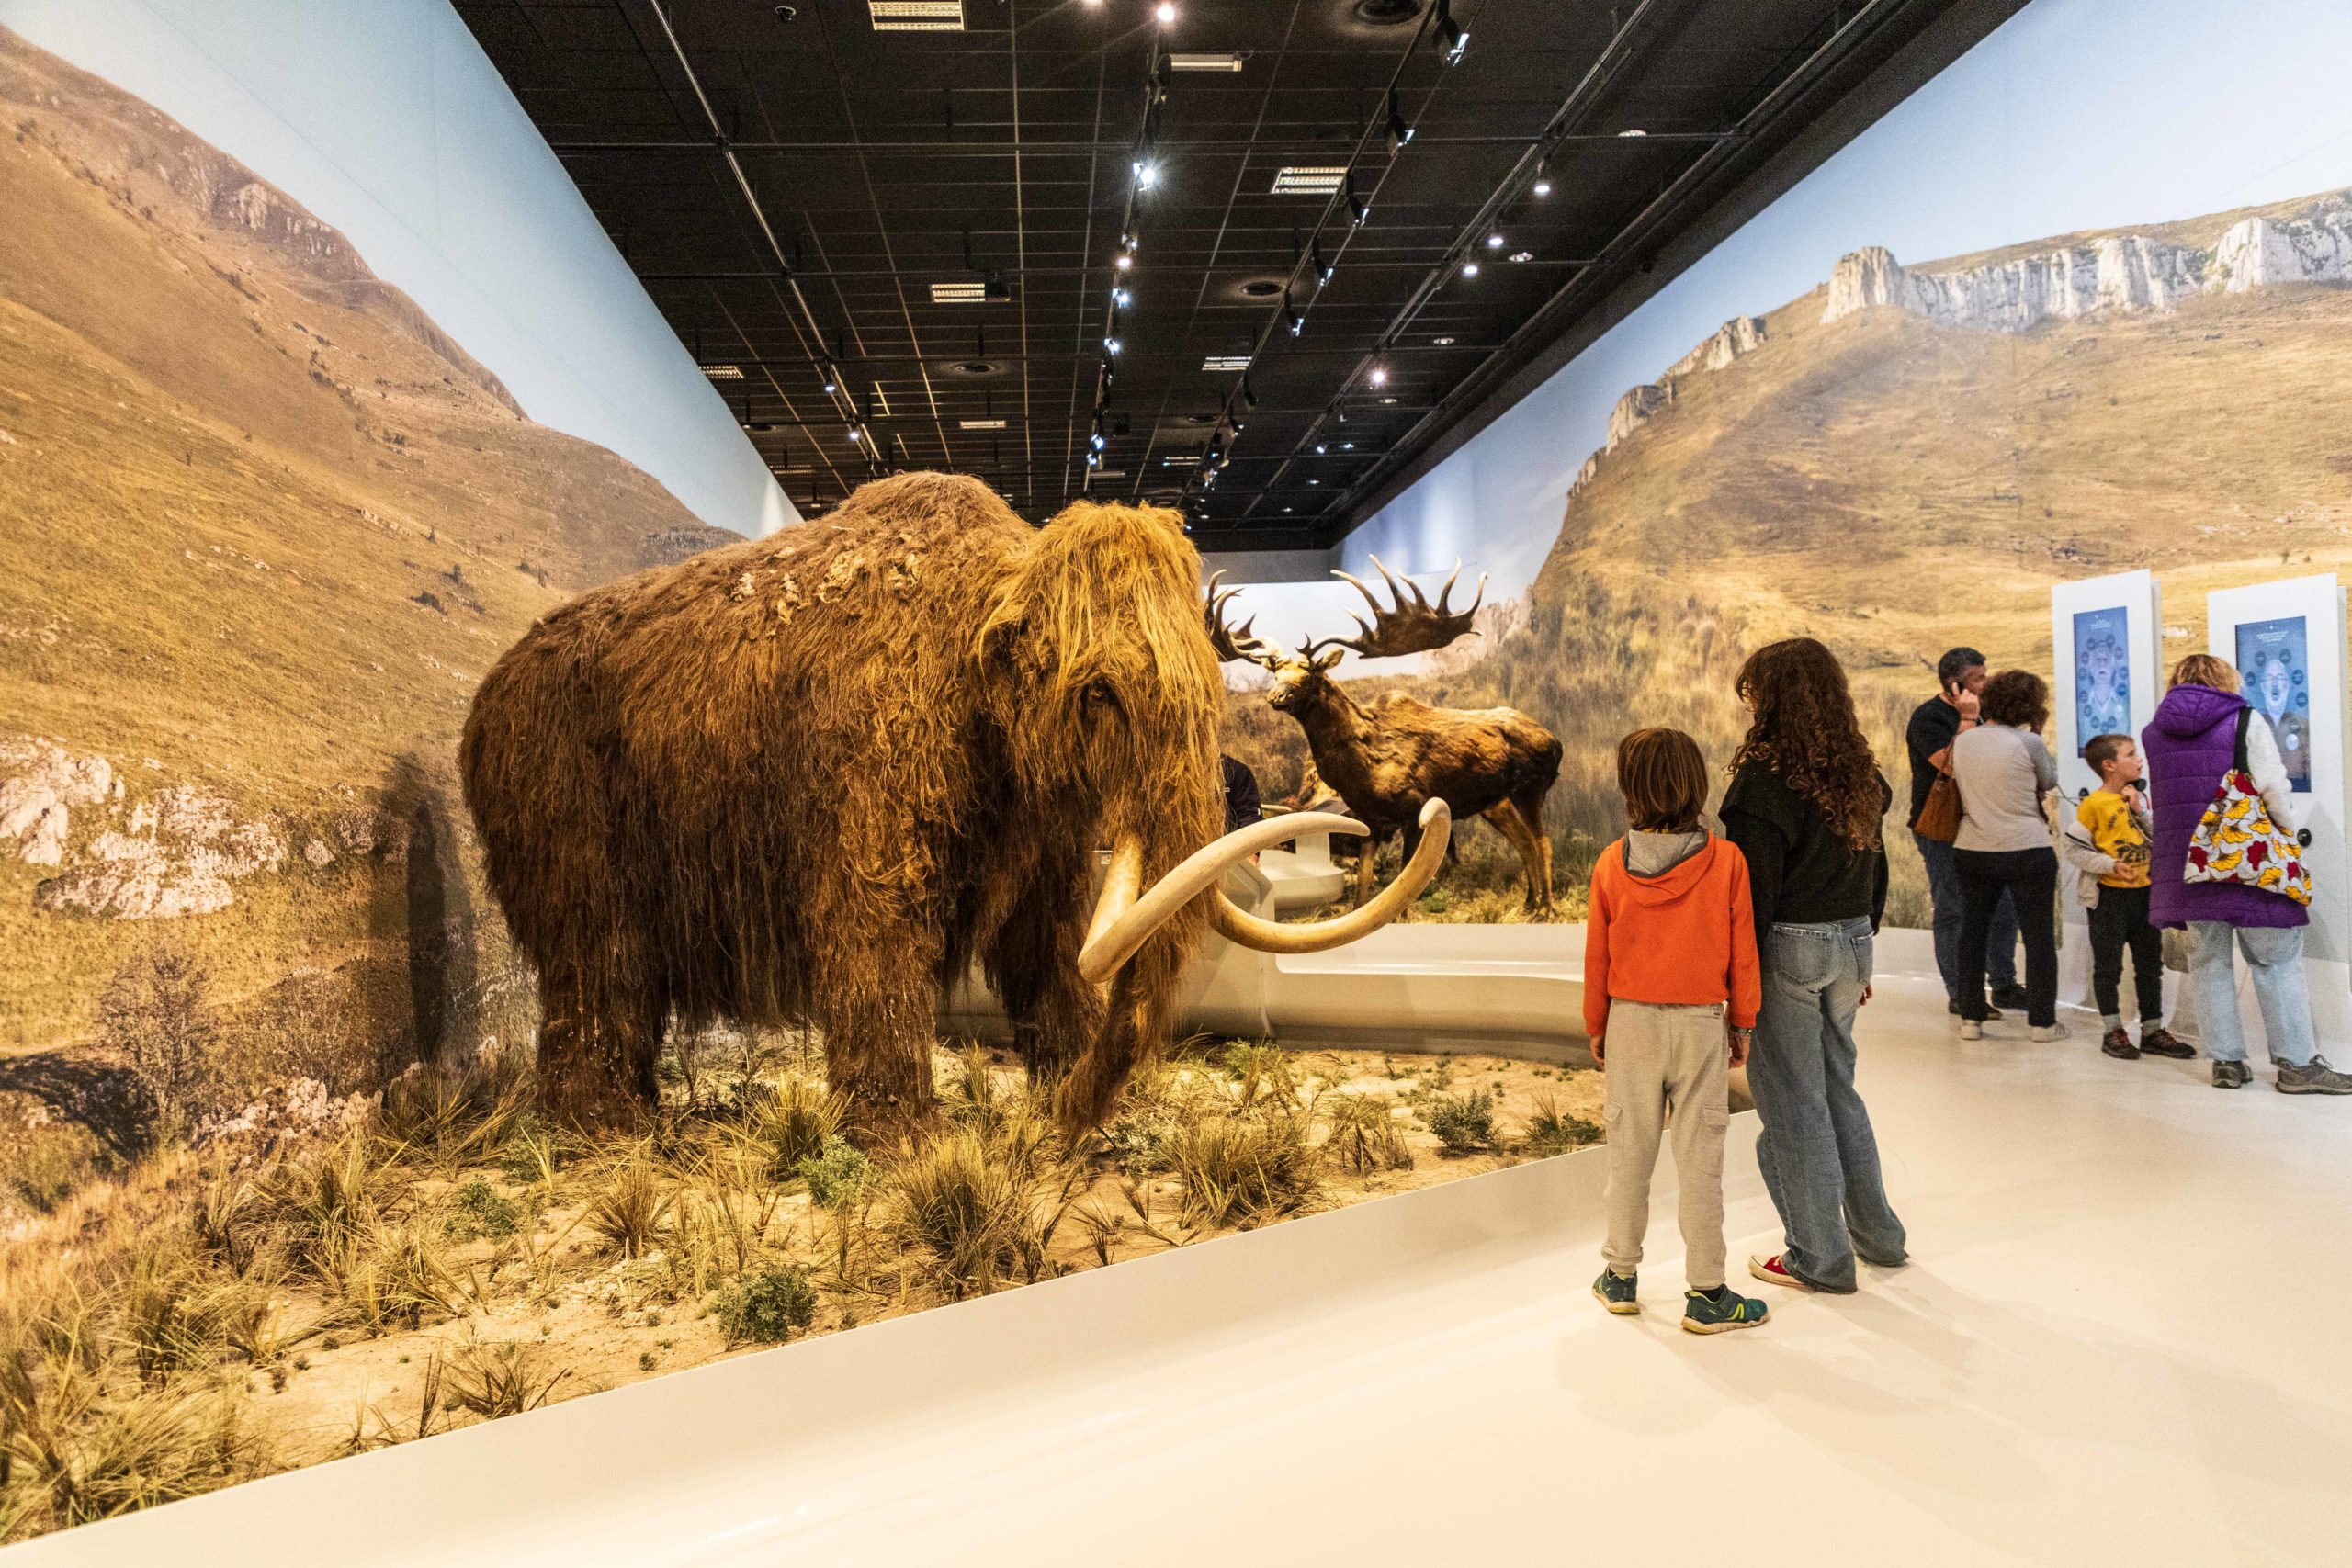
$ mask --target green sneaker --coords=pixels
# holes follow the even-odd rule
[[[1686,1292],[1686,1308],[1681,1325],[1688,1332],[1709,1334],[1758,1325],[1766,1320],[1770,1313],[1766,1302],[1738,1295],[1724,1285],[1710,1292],[1692,1290]]]
[[[1637,1278],[1619,1276],[1612,1269],[1605,1268],[1592,1286],[1594,1294],[1612,1314],[1633,1314],[1639,1311],[1636,1300]]]

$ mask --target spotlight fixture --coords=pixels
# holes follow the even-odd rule
[[[854,426],[848,429],[848,439],[854,444],[859,443],[861,439],[861,432]]]
[[[1341,443],[1342,451],[1352,451],[1355,447],[1355,443],[1351,441]]]
[[[1461,270],[1464,276],[1474,277],[1479,274],[1480,265],[1476,260],[1466,260],[1463,263]]]
[[[1635,128],[1631,128],[1619,131],[1619,138],[1634,138],[1645,137],[1648,134],[1645,130]]]
[[[1487,237],[1485,242],[1487,248],[1491,250],[1500,250],[1506,243],[1502,234],[1498,231],[1489,233]]]
[[[1433,337],[1432,342],[1436,346],[1449,346],[1456,343],[1456,337],[1450,335]]]
[[[1131,267],[1133,259],[1130,254],[1122,250],[1114,258],[1114,267],[1119,270],[1126,270]]]
[[[1336,268],[1322,254],[1318,240],[1310,242],[1308,263],[1316,274],[1317,288],[1329,282],[1335,274]]]
[[[1303,333],[1304,318],[1292,303],[1286,292],[1284,299],[1284,317],[1290,336],[1296,338]]]
[[[828,395],[835,394],[838,390],[839,383],[838,374],[834,367],[829,363],[823,367],[823,377],[822,390]]]
[[[1116,355],[1121,352],[1122,346],[1121,340],[1115,336],[1106,336],[1102,343],[1106,354]]]
[[[1111,298],[1115,305],[1123,307],[1132,303],[1132,292],[1123,286],[1113,288]]]
[[[1323,455],[1327,453],[1328,449],[1327,444],[1321,443],[1317,443],[1315,446],[1315,452],[1318,455]]]
[[[1465,52],[1469,33],[1453,17],[1450,0],[1437,0],[1432,34],[1441,49],[1446,64],[1451,65],[1458,64]]]
[[[1355,191],[1351,168],[1342,177],[1342,187],[1354,226],[1362,228],[1368,220],[1370,210],[1367,202]]]
[[[1155,9],[1156,19],[1162,24],[1172,23],[1176,17],[1176,8],[1172,4],[1163,3],[1157,6]]]
[[[1545,161],[1539,160],[1536,172],[1536,176],[1531,187],[1532,194],[1538,197],[1549,197],[1553,189],[1552,183],[1549,178]]]
[[[1395,90],[1391,87],[1386,96],[1386,139],[1389,153],[1394,158],[1412,139],[1415,130],[1406,120]]]
[[[1156,164],[1147,159],[1134,161],[1133,169],[1137,189],[1151,189],[1156,183],[1157,175]]]
[[[1374,387],[1385,386],[1387,379],[1387,373],[1385,367],[1375,367],[1370,370],[1367,378],[1369,384]]]

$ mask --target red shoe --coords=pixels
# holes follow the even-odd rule
[[[1787,1270],[1780,1254],[1767,1258],[1751,1257],[1748,1265],[1749,1273],[1756,1278],[1766,1282],[1808,1291],[1813,1288]]]

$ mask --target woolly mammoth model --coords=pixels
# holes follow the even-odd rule
[[[1314,927],[1277,926],[1240,912],[1216,888],[1227,864],[1327,817],[1278,819],[1216,839],[1223,825],[1216,739],[1222,682],[1202,616],[1197,558],[1173,512],[1080,503],[1035,530],[976,479],[917,473],[865,485],[827,518],[601,588],[543,619],[483,678],[463,736],[461,765],[495,894],[540,979],[539,1089],[554,1114],[579,1124],[625,1122],[653,1100],[655,1058],[667,1026],[815,1024],[823,1030],[829,1073],[867,1134],[922,1121],[932,1107],[930,1055],[937,989],[978,961],[1001,998],[1031,1070],[1058,1080],[1056,1107],[1074,1126],[1095,1122],[1166,1024],[1183,963],[1208,924],[1250,945],[1302,951],[1348,941],[1394,917],[1435,871],[1426,853],[1370,907]],[[1114,848],[1091,921],[1088,909],[1098,845]],[[1428,835],[1443,851],[1442,809]]]
[[[1357,900],[1368,897],[1376,848],[1390,834],[1403,832],[1409,851],[1416,845],[1418,815],[1432,801],[1442,801],[1461,817],[1481,816],[1510,842],[1523,863],[1526,910],[1547,915],[1554,909],[1550,840],[1543,824],[1543,805],[1557,776],[1563,750],[1558,739],[1525,713],[1508,707],[1476,710],[1440,708],[1392,691],[1367,707],[1348,695],[1328,674],[1348,649],[1367,657],[1388,657],[1442,649],[1472,628],[1486,579],[1470,608],[1451,612],[1449,596],[1461,568],[1446,582],[1434,604],[1409,581],[1401,581],[1375,558],[1372,561],[1390,588],[1391,603],[1384,606],[1362,581],[1343,571],[1333,572],[1363,594],[1374,616],[1354,637],[1315,639],[1292,655],[1225,623],[1224,609],[1239,590],[1212,587],[1204,619],[1219,659],[1256,663],[1274,677],[1269,702],[1298,721],[1306,734],[1315,773],[1369,829],[1372,838],[1358,858]]]

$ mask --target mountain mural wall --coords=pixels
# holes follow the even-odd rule
[[[1880,246],[1854,250],[1806,295],[1733,320],[1613,405],[1604,439],[1569,485],[1556,537],[1513,635],[1471,645],[1481,657],[1402,685],[1432,701],[1522,707],[1561,734],[1568,753],[1549,808],[1566,886],[1620,829],[1611,761],[1618,736],[1639,722],[1680,724],[1724,761],[1745,725],[1729,681],[1747,649],[1779,636],[1811,634],[1832,645],[1849,666],[1881,757],[1900,779],[1902,721],[1933,686],[1928,669],[1946,646],[1983,647],[1998,665],[2049,666],[2048,588],[2060,581],[2147,566],[2158,572],[2169,603],[2192,607],[2209,588],[2352,564],[2352,193],[2335,190],[2249,209],[2034,241],[2003,250],[1905,265]],[[1231,738],[1280,784],[1304,764],[1295,726],[1268,723],[1237,695]],[[1897,822],[1896,919],[1924,922],[1923,876]],[[2191,649],[2193,612],[2184,608],[2165,630],[2168,654]],[[1474,831],[1464,856],[1508,869]]]
[[[241,1041],[223,1098],[300,1075],[352,1093],[417,1055],[531,1028],[526,988],[513,976],[453,784],[454,741],[476,679],[537,616],[590,585],[735,537],[702,525],[661,485],[604,448],[532,423],[495,377],[300,202],[142,102],[0,29],[0,1091],[65,1101],[106,1089],[107,1063],[89,1050],[108,982],[141,952],[163,944],[195,953]]]

